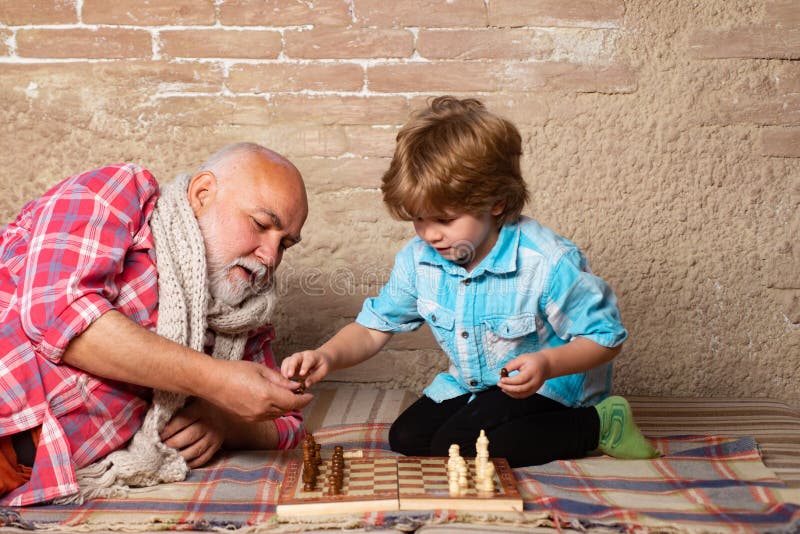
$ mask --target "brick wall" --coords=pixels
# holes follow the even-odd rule
[[[629,393],[778,396],[800,404],[796,383],[800,356],[800,183],[800,65],[800,3],[793,0],[423,0],[190,0],[0,0],[0,79],[3,192],[0,214],[7,221],[23,203],[63,176],[97,165],[123,160],[140,162],[166,181],[174,173],[194,170],[208,154],[231,141],[255,140],[288,155],[304,173],[312,207],[303,242],[284,262],[279,353],[318,344],[356,314],[364,297],[376,292],[401,244],[413,233],[408,225],[391,221],[380,205],[379,180],[389,161],[397,128],[430,96],[446,93],[476,96],[518,124],[525,140],[525,172],[535,199],[527,212],[578,243],[586,251],[595,271],[614,284],[631,337],[617,367],[617,389]],[[445,363],[429,334],[420,332],[394,340],[387,352],[344,378],[419,387]]]

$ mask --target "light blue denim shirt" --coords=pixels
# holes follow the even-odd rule
[[[493,249],[472,272],[444,258],[417,236],[397,254],[390,279],[377,296],[366,300],[356,321],[365,327],[387,332],[405,332],[414,330],[426,322],[450,360],[449,371],[438,375],[423,392],[437,403],[470,392],[475,393],[497,384],[500,370],[508,361],[520,355],[566,344],[577,335],[607,347],[618,346],[628,335],[621,323],[615,295],[604,281],[590,273],[586,259],[575,245],[529,218],[523,217],[516,223],[503,225]],[[610,393],[612,366],[608,363],[582,373],[547,380],[538,393],[569,406],[586,406],[596,404]]]

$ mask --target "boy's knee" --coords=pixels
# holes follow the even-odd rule
[[[395,421],[390,428],[389,433],[389,445],[391,450],[408,456],[413,455],[419,455],[419,436],[414,433],[411,425],[405,424],[401,421]]]

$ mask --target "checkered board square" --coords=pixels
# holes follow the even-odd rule
[[[475,488],[475,463],[473,458],[466,458],[468,471],[467,475],[468,483],[465,496],[450,497],[447,475],[447,458],[439,457],[397,457],[400,510],[423,510],[440,509],[463,510],[504,511],[521,511],[523,506],[522,498],[518,490],[513,473],[505,459],[499,458],[491,459],[495,467],[495,490],[492,496],[480,496]]]
[[[392,457],[382,458],[362,458],[346,459],[344,463],[342,492],[338,495],[329,495],[327,491],[327,476],[329,461],[322,461],[315,491],[306,491],[303,486],[302,477],[303,464],[302,460],[290,460],[281,488],[276,511],[278,515],[312,515],[338,513],[350,513],[398,510],[397,473],[396,459]]]

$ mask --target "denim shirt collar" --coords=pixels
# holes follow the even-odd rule
[[[461,277],[475,277],[487,272],[502,274],[517,271],[517,255],[520,236],[520,227],[518,222],[504,224],[501,228],[496,242],[488,255],[469,273],[464,267],[444,258],[432,247],[426,243],[422,242],[423,248],[418,261],[422,263],[440,267],[448,274]]]

